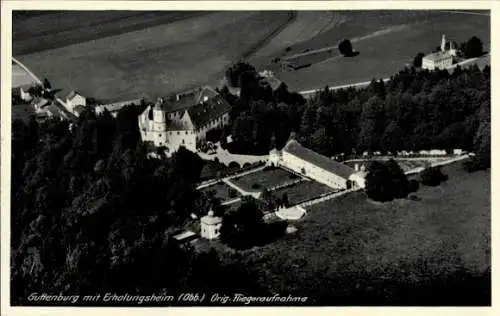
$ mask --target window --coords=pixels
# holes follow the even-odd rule
[[[162,137],[162,134],[160,132],[159,137]]]
[[[180,135],[180,133],[181,132],[177,131],[177,135]]]
[[[215,229],[214,232],[216,234],[218,234],[219,230],[217,229]]]
[[[182,140],[182,144],[185,144],[185,140],[183,138]]]
[[[188,135],[188,131],[185,131],[185,135]]]

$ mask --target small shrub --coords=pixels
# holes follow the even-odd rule
[[[414,179],[409,181],[409,192],[414,193],[412,192],[417,192],[419,188],[419,182],[416,180]]]
[[[235,198],[237,195],[237,191],[233,188],[229,188],[228,190],[228,194],[230,198]]]
[[[401,167],[392,159],[387,162],[381,162],[375,161],[370,164],[369,171],[366,177],[366,185],[365,192],[372,200],[380,202],[386,202],[394,199],[407,198],[409,191],[409,182]]]
[[[230,168],[240,168],[240,165],[235,161],[231,161],[228,166]]]
[[[289,180],[290,179],[294,180],[292,179],[297,179],[300,177],[295,174],[291,173],[289,176]]]
[[[447,180],[448,176],[443,174],[440,168],[438,167],[429,167],[422,171],[421,176],[420,174],[422,184],[429,186],[436,186],[440,184],[442,182]]]
[[[247,168],[251,167],[251,164],[248,162],[243,164],[243,168]]]
[[[421,199],[421,198],[414,194],[412,194],[408,196],[408,199],[414,201],[420,201]]]
[[[220,141],[222,134],[222,129],[218,128],[213,128],[215,129],[211,129],[206,132],[206,140],[213,143]]]
[[[353,54],[353,50],[351,42],[347,39],[344,39],[339,43],[338,48],[341,54],[345,56],[349,56]]]
[[[483,159],[477,156],[468,161],[464,162],[463,166],[466,171],[470,173],[482,170],[486,170],[490,167],[490,163],[489,159]]]
[[[262,186],[259,185],[261,184],[256,183],[252,184],[251,188],[254,189],[258,189]]]

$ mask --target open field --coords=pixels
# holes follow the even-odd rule
[[[286,188],[279,189],[273,192],[276,196],[280,197],[284,194],[288,195],[288,200],[291,206],[319,196],[325,193],[333,192],[333,190],[327,186],[317,182],[313,181],[304,181]]]
[[[56,48],[116,35],[160,25],[207,14],[209,12],[195,11],[73,11],[49,11],[34,15],[21,11],[13,11],[13,56],[18,56]]]
[[[308,67],[297,71],[279,71],[277,65],[269,65],[271,58],[267,59],[268,68],[278,71],[276,76],[288,85],[291,90],[299,91],[320,88],[326,85],[332,86],[365,81],[375,78],[384,78],[389,77],[411,62],[417,52],[431,52],[436,46],[440,45],[441,35],[445,33],[448,39],[462,42],[475,35],[482,39],[485,49],[489,51],[490,43],[490,20],[489,16],[459,14],[444,12],[421,11],[413,12],[394,11],[385,13],[373,12],[351,12],[345,22],[309,40],[293,46],[288,55],[299,54],[308,48],[312,55],[317,50],[328,48],[333,48],[333,54],[324,54],[327,58]],[[340,56],[336,48],[339,41],[344,38],[349,38],[353,44],[353,48],[361,53],[357,56],[352,58],[345,58]],[[310,59],[316,56],[306,55],[302,58]],[[262,67],[266,65],[261,58]]]
[[[14,63],[12,63],[12,82],[11,84],[12,88],[16,88],[25,85],[30,85],[35,83],[35,80],[23,69],[18,65]]]
[[[332,28],[346,20],[346,12],[320,11],[298,11],[295,20],[291,23],[281,32],[274,37],[258,51],[252,56],[253,60],[264,57],[264,58],[268,58],[278,52],[284,52],[286,48],[308,40]]]
[[[368,80],[390,76],[400,69],[420,51],[428,52],[439,45],[442,32],[459,43],[477,34],[489,50],[489,16],[462,14],[439,11],[299,11],[294,19],[290,21],[290,13],[281,11],[267,12],[242,11],[236,12],[102,12],[73,12],[63,15],[59,12],[37,15],[13,17],[13,54],[41,77],[48,77],[56,87],[62,88],[61,96],[73,89],[104,101],[121,101],[142,96],[151,98],[203,84],[217,85],[226,66],[243,56],[258,67],[278,70],[277,65],[270,62],[274,58],[305,54],[302,59],[312,60],[314,64],[310,67],[295,71],[278,72],[277,76],[293,90],[299,91]],[[349,38],[360,55],[354,58],[342,58],[337,51],[337,43],[344,38]]]
[[[289,21],[290,13],[282,11],[276,12],[267,12],[245,11],[233,12],[223,11],[172,21],[175,16],[161,18],[156,16],[122,17],[120,23],[114,22],[93,25],[92,30],[105,29],[95,33],[101,36],[90,40],[86,37],[76,34],[89,27],[79,19],[80,27],[73,28],[71,19],[60,22],[56,29],[61,30],[70,41],[61,44],[56,36],[52,41],[55,49],[49,49],[40,43],[39,52],[15,56],[37,75],[49,78],[54,86],[65,90],[59,95],[64,95],[68,90],[75,89],[86,95],[107,101],[127,100],[142,96],[152,98],[210,82],[222,74],[226,67],[249,51],[253,51],[275,31]],[[110,36],[115,30],[113,25],[121,23],[127,24],[127,32]],[[22,36],[29,36],[28,31],[19,32],[21,39],[14,38],[14,45],[25,40]],[[36,41],[42,42],[36,37],[30,39],[34,44],[25,50],[36,50]],[[128,19],[139,19],[140,23],[127,23]],[[142,27],[151,21],[155,21],[155,26]],[[38,15],[36,19],[44,19]],[[45,28],[52,29],[49,24]],[[135,24],[138,30],[133,30]]]
[[[291,180],[290,176],[292,176],[292,174],[282,169],[276,169],[264,170],[255,172],[238,178],[234,178],[230,180],[234,184],[246,191],[253,192],[259,192],[266,188],[269,188],[281,184],[285,183]],[[257,185],[258,187],[253,188],[254,185]]]
[[[218,183],[213,185],[205,187],[200,191],[206,192],[213,191],[214,193],[214,197],[218,198],[222,202],[224,202],[233,199],[242,195],[237,192],[237,191],[231,188],[231,187],[224,183]],[[235,196],[231,197],[229,195],[229,189],[234,190],[235,194]]]
[[[287,236],[271,244],[240,253],[238,257],[258,272],[261,283],[266,284],[275,292],[285,296],[291,292],[296,295],[309,296],[311,304],[344,305],[490,305],[491,264],[490,257],[490,217],[491,213],[490,190],[490,173],[482,171],[470,174],[462,170],[462,162],[443,167],[443,172],[449,175],[449,180],[436,187],[421,186],[417,194],[422,200],[399,200],[382,204],[369,201],[361,192],[346,195],[311,207],[305,219],[296,223],[299,230],[296,234]],[[232,256],[226,253],[226,259],[233,260]]]

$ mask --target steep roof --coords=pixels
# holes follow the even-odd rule
[[[202,103],[194,106],[188,109],[189,115],[195,127],[201,127],[205,125],[210,121],[219,117],[226,113],[230,111],[230,105],[219,95],[215,96]]]
[[[66,100],[71,100],[78,95],[82,96],[83,97],[81,94],[76,91],[72,90],[74,91],[68,92],[70,93],[66,96]]]
[[[200,218],[201,222],[206,224],[209,225],[216,225],[222,222],[222,219],[219,217],[207,215]]]
[[[449,58],[452,58],[452,55],[447,51],[438,51],[424,56],[424,59],[433,60],[431,61],[436,61]]]
[[[355,173],[354,169],[344,164],[337,162],[315,152],[309,149],[304,147],[299,143],[293,139],[289,140],[283,149],[283,152],[287,152],[318,167],[322,169],[330,172],[343,178],[348,179],[351,175]]]
[[[125,101],[115,102],[116,103],[103,104],[102,106],[108,110],[109,112],[113,112],[118,111],[124,107],[125,106],[130,104],[135,105],[140,105],[141,103],[144,99],[143,98],[139,98],[137,99],[129,100]]]
[[[282,81],[273,76],[269,76],[271,77],[266,78],[266,80],[269,84],[272,90],[275,90],[279,88],[282,83]]]
[[[33,102],[35,106],[39,107],[37,108],[42,108],[48,105],[50,105],[50,101],[44,98],[39,98],[37,99]]]
[[[218,96],[217,92],[211,88],[207,86],[203,86],[203,87],[190,90],[177,94],[178,99],[174,98],[171,100],[167,100],[167,103],[165,109],[168,112],[173,112],[185,109],[193,106],[198,104],[204,100],[205,98],[209,99]]]
[[[25,92],[27,92],[30,88],[36,86],[33,84],[25,84],[18,87],[18,88],[22,89]]]
[[[46,107],[43,109],[49,112],[54,116],[58,116],[57,117],[61,116],[59,109],[58,110],[57,106],[53,105],[50,105]]]

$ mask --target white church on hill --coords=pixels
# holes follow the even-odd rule
[[[290,139],[282,150],[274,149],[270,151],[268,164],[285,168],[301,174],[323,184],[335,189],[347,189],[353,187],[365,188],[365,171],[357,171],[347,165],[337,162],[304,147],[294,139]]]
[[[188,91],[181,94],[177,94],[174,99],[170,100],[158,99],[157,103],[153,106],[148,106],[144,112],[139,116],[139,126],[141,137],[144,142],[149,142],[156,147],[166,147],[168,155],[176,151],[182,146],[191,151],[196,152],[198,143],[205,139],[207,131],[216,128],[221,128],[229,124],[229,114],[230,106],[224,98],[215,91],[209,87],[204,87],[197,89]]]
[[[451,67],[453,64],[453,59],[457,54],[457,50],[453,41],[449,41],[449,48],[446,47],[447,42],[446,40],[446,36],[442,35],[441,45],[439,51],[427,55],[423,57],[422,62],[422,68],[430,70],[439,69],[445,69]]]

